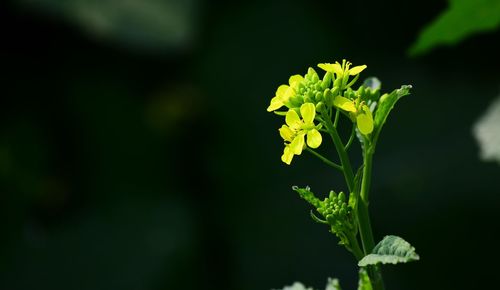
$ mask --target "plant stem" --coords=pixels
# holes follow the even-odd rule
[[[350,244],[349,250],[351,251],[357,260],[358,261],[360,261],[364,256],[364,254],[360,247],[357,239],[356,236],[352,235],[353,236],[348,237]]]
[[[341,166],[342,166],[345,179],[348,187],[349,193],[353,192],[354,186],[354,176],[350,162],[349,158],[345,149],[342,141],[336,129],[336,126],[338,122],[338,117],[339,109],[336,112],[335,125],[330,118],[324,118],[325,120],[324,124],[331,137],[334,144],[339,157]]]
[[[344,147],[346,152],[348,150],[352,143],[354,139],[355,135],[355,128],[356,128],[354,124],[353,124],[350,136],[348,141],[346,145]]]
[[[348,189],[350,194],[354,191],[354,176],[348,155],[344,148],[343,144],[337,131],[332,125],[330,120],[329,125],[328,131],[329,131],[336,149],[339,156],[340,162],[343,169],[344,176],[347,184]]]
[[[313,150],[308,147],[306,147],[306,150],[314,155],[324,162],[326,164],[342,172],[343,172],[343,167],[331,161],[325,157],[323,156],[319,153]]]
[[[358,212],[359,230],[363,248],[365,255],[370,254],[375,245],[370,220],[368,207],[369,203],[368,199],[371,180],[373,152],[370,145],[365,143],[363,153],[363,162],[364,160],[363,174],[361,186],[360,199],[358,205]],[[384,290],[384,285],[381,272],[380,267],[376,266],[370,266],[368,269],[369,276],[374,290]]]

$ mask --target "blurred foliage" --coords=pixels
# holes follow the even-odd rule
[[[477,120],[474,126],[473,131],[475,137],[480,147],[480,156],[483,160],[488,161],[495,161],[500,163],[500,97],[497,97],[493,102],[488,108],[486,112]]]
[[[417,40],[411,47],[409,51],[413,55],[422,54],[440,45],[453,45],[477,33],[487,32],[496,29],[500,24],[500,0],[449,0],[449,8],[444,12],[438,16],[436,20],[426,26],[421,32]]]
[[[165,52],[165,49],[179,49],[190,45],[194,38],[196,15],[198,8],[199,0],[186,0],[180,1],[172,0],[65,0],[17,0],[20,4],[28,5],[62,18],[72,24],[76,25],[95,37],[105,40],[112,40],[121,44],[126,47]]]

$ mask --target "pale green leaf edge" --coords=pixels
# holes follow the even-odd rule
[[[383,264],[394,264],[410,262],[419,260],[419,255],[415,252],[415,248],[402,238],[396,236],[391,235],[384,237],[384,239],[376,245],[371,254],[366,256],[358,262],[358,266],[363,267],[370,265]]]

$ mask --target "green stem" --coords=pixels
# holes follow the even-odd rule
[[[360,198],[358,205],[358,213],[359,229],[362,245],[365,255],[369,255],[375,246],[368,208],[369,203],[368,199],[371,180],[372,166],[373,152],[370,145],[365,143],[363,153],[363,159],[364,163],[361,187]],[[374,290],[384,290],[384,285],[381,272],[380,267],[376,266],[370,266],[368,271]]]
[[[372,232],[368,209],[369,201],[368,202],[369,189],[371,181],[372,161],[373,154],[368,151],[370,150],[364,149],[363,159],[364,163],[362,179],[361,185],[360,198],[358,206],[359,219],[360,223],[360,233],[364,251],[366,255],[367,254],[371,253],[375,245]],[[368,147],[366,143],[364,148]]]
[[[317,152],[313,150],[308,147],[306,147],[306,150],[314,155],[324,162],[326,164],[342,172],[343,172],[343,167],[329,160],[328,159]]]
[[[330,119],[326,119],[325,124],[329,132],[336,149],[339,156],[340,162],[343,169],[344,176],[348,187],[349,193],[352,193],[354,186],[354,176],[350,162],[349,158],[338,133]]]
[[[348,141],[344,148],[345,148],[345,151],[347,151],[351,145],[354,139],[355,134],[355,130],[356,126],[353,124],[349,140]]]
[[[360,247],[357,239],[356,236],[352,235],[348,237],[348,238],[350,245],[349,249],[353,254],[357,260],[358,261],[360,261],[364,256],[364,254]]]

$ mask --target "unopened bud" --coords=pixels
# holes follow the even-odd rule
[[[343,203],[345,202],[345,198],[346,198],[345,194],[342,192],[341,191],[338,195],[338,200],[342,202]]]
[[[323,78],[322,84],[321,85],[323,89],[324,89],[328,88],[331,84],[332,80],[332,73],[330,72],[326,72]]]
[[[316,111],[319,112],[323,112],[321,111],[325,110],[325,104],[322,102],[320,102],[316,104]]]

